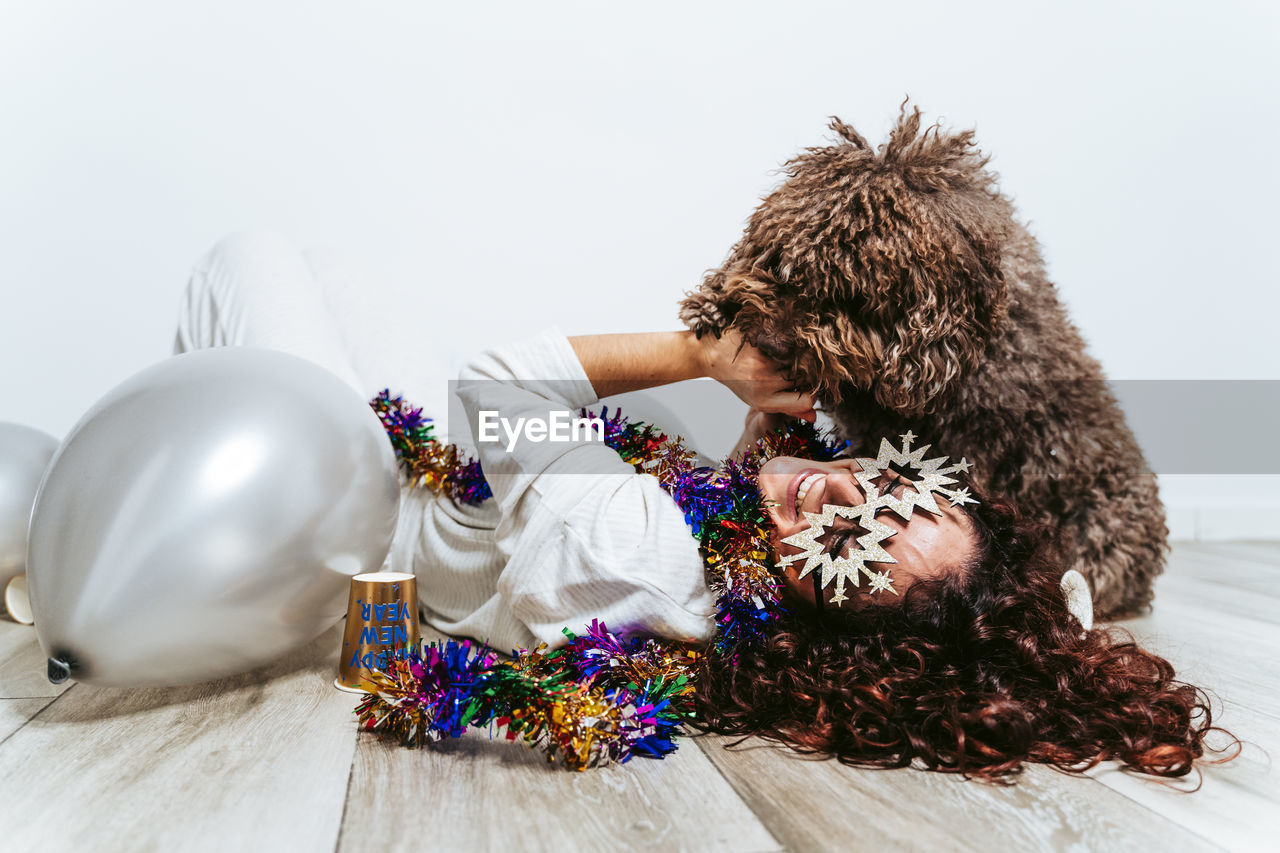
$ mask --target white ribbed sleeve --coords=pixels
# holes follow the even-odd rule
[[[564,627],[579,633],[597,617],[615,631],[636,631],[683,640],[702,640],[712,636],[714,601],[704,581],[701,557],[681,511],[651,475],[639,475],[604,444],[518,441],[510,453],[506,441],[480,443],[477,427],[480,411],[495,411],[514,424],[517,418],[549,418],[553,411],[576,411],[597,402],[595,391],[565,336],[554,330],[483,353],[463,369],[456,389],[494,497],[479,507],[457,506],[447,499],[406,492],[394,563],[411,558],[425,617],[444,632],[478,638],[503,651],[541,641],[562,646]],[[413,554],[403,552],[413,542]]]

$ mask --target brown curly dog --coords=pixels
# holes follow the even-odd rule
[[[1027,513],[1056,527],[1065,564],[1088,577],[1099,617],[1117,618],[1148,607],[1154,578],[1163,569],[1167,532],[1156,482],[1103,377],[1057,297],[1034,238],[1015,218],[1013,203],[1001,193],[969,131],[948,134],[935,124],[921,132],[920,110],[904,103],[897,125],[877,152],[855,129],[833,117],[836,144],[808,149],[785,165],[786,180],[760,203],[728,257],[682,304],[681,317],[699,335],[734,328],[785,368],[800,388],[812,388],[853,446],[873,451],[881,437],[913,430],[945,454],[968,456],[979,489],[1005,495]]]

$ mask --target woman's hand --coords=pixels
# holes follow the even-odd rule
[[[794,390],[790,382],[782,373],[778,365],[766,357],[755,347],[745,342],[737,330],[730,328],[719,337],[707,335],[698,340],[704,373],[727,386],[758,415],[773,414],[787,415],[813,422],[816,418],[814,394]]]
[[[744,431],[730,454],[731,457],[736,457],[744,451],[753,447],[759,439],[783,426],[787,419],[786,415],[762,412],[756,409],[750,409],[745,420]]]

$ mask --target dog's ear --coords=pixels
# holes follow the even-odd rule
[[[680,304],[679,316],[682,322],[700,338],[707,334],[713,334],[718,338],[731,324],[738,307],[725,293],[726,273],[721,269],[708,272],[700,288],[695,291],[687,292]]]
[[[957,265],[934,276],[929,268],[917,266],[903,272],[894,321],[869,334],[864,330],[858,334],[859,342],[872,349],[873,368],[869,388],[877,402],[885,408],[907,415],[926,414],[944,402],[948,392],[981,362],[990,339],[1006,315],[1005,281],[999,267],[983,269],[976,262]]]
[[[680,319],[700,337],[709,333],[719,337],[728,327],[736,325],[745,333],[759,329],[744,314],[753,316],[759,314],[765,303],[775,299],[779,283],[768,271],[760,267],[758,258],[750,263],[742,259],[748,252],[745,239],[735,245],[723,266],[707,272],[701,285],[696,291],[686,293],[680,307]]]

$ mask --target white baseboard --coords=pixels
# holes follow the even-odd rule
[[[1216,506],[1199,508],[1181,507],[1168,507],[1166,513],[1171,541],[1275,540],[1280,541],[1280,506],[1265,507],[1249,506]]]
[[[1166,515],[1171,541],[1266,540],[1280,540],[1280,475],[1162,475],[1159,479],[1161,496],[1166,508]]]

